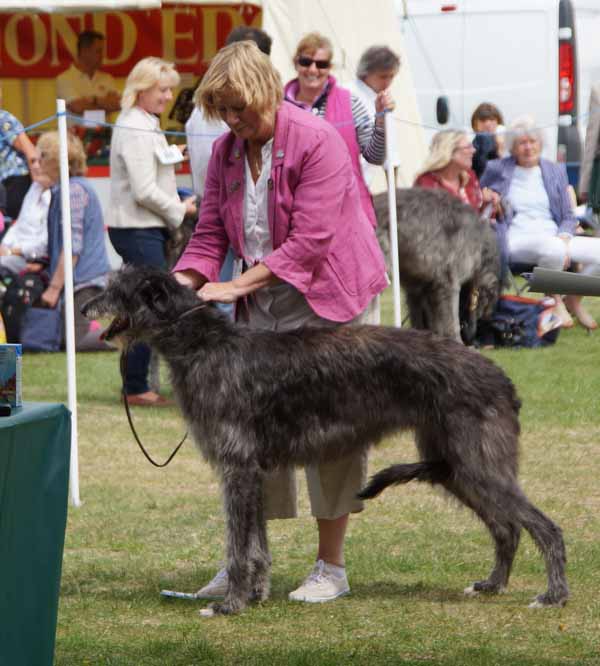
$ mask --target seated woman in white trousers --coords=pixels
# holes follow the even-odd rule
[[[509,260],[511,264],[520,263],[531,264],[554,270],[567,269],[572,262],[581,263],[585,274],[600,274],[600,238],[575,235],[577,224],[568,190],[568,183],[564,167],[541,157],[542,145],[542,133],[531,118],[523,118],[514,122],[509,131],[507,144],[510,152],[510,157],[489,162],[481,179],[481,185],[497,191],[510,205],[511,210],[505,211]],[[569,296],[564,299],[566,306],[587,330],[597,328],[597,324],[584,308],[579,296]],[[557,311],[563,320],[563,326],[573,326],[573,321],[557,296],[558,306]]]

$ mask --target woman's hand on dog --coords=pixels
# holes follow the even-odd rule
[[[208,282],[201,288],[197,292],[199,297],[205,301],[214,301],[222,303],[234,303],[242,294],[236,288],[233,281],[229,281],[225,282]]]
[[[223,303],[234,303],[238,298],[246,296],[260,289],[279,282],[280,281],[270,270],[264,263],[258,263],[233,280],[225,282],[207,282],[197,292],[200,298],[206,301],[215,301]]]

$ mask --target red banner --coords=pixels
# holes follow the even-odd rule
[[[175,63],[179,72],[190,72],[198,75],[204,72],[208,62],[222,45],[231,29],[239,25],[261,26],[261,11],[259,7],[245,3],[226,5],[179,5],[175,3],[156,10],[118,11],[72,14],[0,14],[0,78],[53,78],[69,67],[76,56],[77,35],[84,30],[95,30],[105,35],[105,55],[102,69],[116,77],[126,77],[138,60],[151,55],[158,56]]]

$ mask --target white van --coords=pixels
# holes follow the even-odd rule
[[[566,162],[570,183],[577,184],[583,132],[587,119],[590,83],[600,79],[600,50],[596,47],[600,18],[600,0],[442,0],[397,0],[397,9],[417,95],[420,113],[429,136],[443,127],[470,128],[471,113],[480,102],[491,102],[500,109],[507,124],[517,117],[526,114],[533,115],[546,136],[544,153],[548,158]]]

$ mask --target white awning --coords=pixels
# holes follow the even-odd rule
[[[20,0],[0,0],[0,12],[11,13],[77,13],[95,11],[150,9],[160,8],[164,4],[168,5],[177,4],[200,5],[204,4],[217,5],[228,5],[235,4],[235,0],[113,0]],[[260,7],[264,4],[261,0],[252,0],[249,4]]]
[[[0,0],[0,12],[11,13],[60,13],[77,13],[89,11],[103,11],[121,9],[149,9],[160,8],[162,0],[55,0],[32,0],[19,2],[14,0]]]

